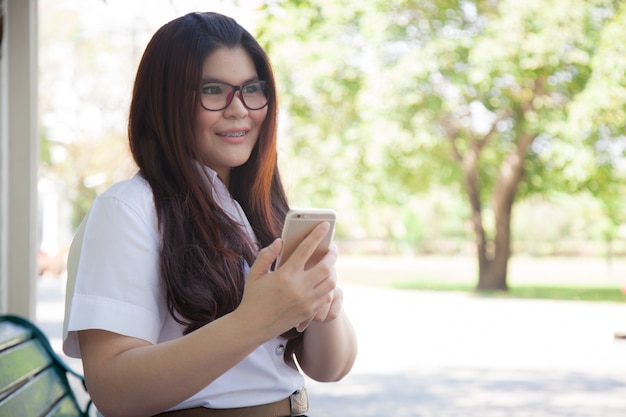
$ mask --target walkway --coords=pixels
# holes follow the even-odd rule
[[[346,307],[355,324],[360,340],[360,354],[352,374],[337,384],[310,384],[313,417],[341,416],[360,417],[376,416],[413,417],[622,417],[626,414],[626,340],[614,340],[613,331],[626,328],[626,305],[526,300],[502,300],[447,293],[409,292],[363,287],[348,287],[346,291]]]

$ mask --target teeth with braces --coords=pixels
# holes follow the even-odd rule
[[[232,132],[222,133],[219,135],[230,137],[240,137],[245,135],[246,133],[247,135],[247,131],[241,131],[237,132]]]

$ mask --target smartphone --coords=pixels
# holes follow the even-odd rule
[[[281,237],[283,241],[283,246],[276,263],[276,268],[280,267],[289,257],[306,236],[308,236],[317,225],[323,222],[328,222],[330,225],[329,231],[315,250],[308,263],[316,262],[324,255],[328,252],[333,237],[336,219],[336,213],[333,209],[317,208],[301,208],[299,209],[290,209],[286,216]]]

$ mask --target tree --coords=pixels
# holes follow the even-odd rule
[[[507,266],[511,253],[511,222],[514,202],[531,194],[560,188],[559,183],[567,183],[572,191],[579,191],[590,179],[597,162],[593,149],[582,144],[593,140],[588,133],[584,135],[563,129],[568,122],[568,107],[585,89],[593,74],[592,62],[605,24],[616,18],[615,2],[574,0],[557,2],[535,0],[522,3],[514,1],[459,2],[456,8],[447,8],[445,19],[438,21],[422,12],[422,27],[428,28],[420,38],[421,45],[400,58],[430,65],[416,65],[407,79],[418,92],[408,107],[423,120],[422,127],[445,140],[460,173],[471,209],[479,269],[478,290],[507,290]],[[553,158],[565,149],[571,149],[570,157]],[[410,113],[404,116],[410,127],[415,116]],[[422,143],[409,152],[424,151]],[[491,227],[485,223],[489,217],[493,218]],[[421,15],[412,9],[413,15]]]
[[[626,203],[623,198],[626,193],[626,115],[626,45],[618,40],[626,34],[626,7],[622,4],[612,18],[608,20],[598,39],[595,52],[590,62],[591,73],[585,90],[570,103],[568,124],[570,136],[578,132],[584,132],[588,146],[594,147],[598,155],[593,166],[593,174],[588,176],[585,188],[603,205],[608,225],[603,231],[604,238],[607,243],[607,257],[610,261],[612,254],[612,243],[617,237],[618,226],[626,221]]]
[[[285,2],[271,2],[265,6],[266,17],[259,22],[257,36],[272,58],[281,95],[281,127],[280,160],[291,201],[296,205],[333,206],[341,211],[355,213],[352,218],[342,218],[338,225],[338,234],[342,235],[342,229],[365,230],[360,226],[373,220],[367,218],[370,214],[354,209],[374,201],[379,201],[375,184],[377,177],[370,171],[373,142],[363,140],[369,136],[363,130],[367,125],[357,104],[367,75],[360,63],[362,38],[359,27],[364,5],[351,4],[347,1],[325,2],[289,1]]]
[[[478,290],[507,290],[507,263],[511,255],[511,221],[515,202],[533,194],[561,190],[574,193],[596,184],[597,197],[606,197],[619,189],[615,171],[625,152],[608,159],[598,132],[609,131],[612,142],[624,144],[624,124],[611,118],[599,119],[580,97],[597,94],[603,88],[614,89],[614,101],[595,106],[623,115],[624,71],[616,70],[611,78],[601,72],[611,58],[623,69],[619,43],[626,35],[621,2],[605,0],[526,0],[428,1],[406,0],[354,2],[338,0],[296,0],[267,4],[270,15],[263,29],[274,52],[283,49],[290,41],[298,44],[278,66],[280,72],[290,61],[284,80],[301,79],[287,88],[289,116],[296,115],[299,133],[313,128],[308,138],[334,134],[337,145],[331,161],[341,160],[344,155],[359,155],[349,165],[342,164],[343,178],[355,178],[362,195],[374,196],[389,204],[402,204],[401,196],[427,188],[431,183],[462,184],[470,207],[479,269]],[[581,120],[587,121],[584,130],[573,128]],[[329,158],[317,160],[329,171]],[[346,184],[333,175],[335,188]],[[576,108],[581,119],[570,119]],[[327,130],[318,128],[327,120]],[[296,87],[308,94],[298,95]],[[348,80],[356,81],[347,89]],[[364,176],[364,171],[378,178]]]

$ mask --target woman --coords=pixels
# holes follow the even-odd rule
[[[84,233],[75,242],[72,257],[78,257],[75,288],[68,306],[64,350],[68,355],[82,358],[87,384],[97,409],[105,416],[149,416],[158,414],[195,416],[232,415],[259,417],[303,414],[306,391],[294,359],[305,374],[318,381],[337,381],[348,373],[356,357],[356,337],[342,306],[342,292],[336,285],[335,248],[314,266],[303,266],[328,229],[328,223],[319,224],[281,268],[271,270],[282,244],[278,237],[288,205],[276,165],[277,100],[273,73],[267,56],[255,39],[232,19],[215,13],[190,13],[163,26],[149,42],[138,69],[129,116],[130,149],[140,171],[133,178],[114,185],[96,199],[84,224]]]

